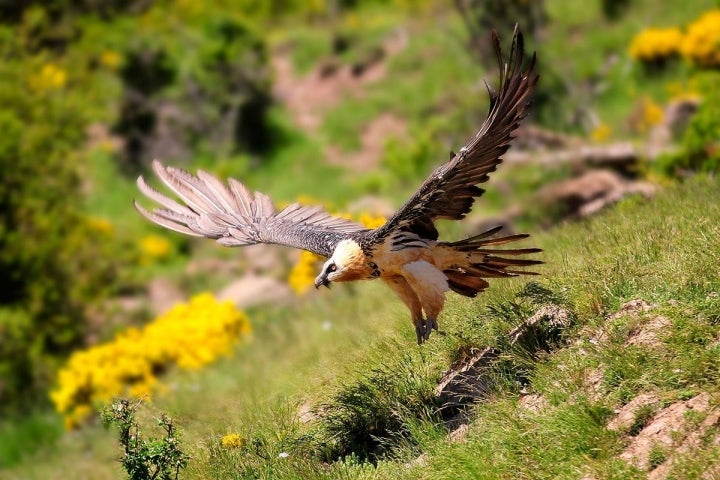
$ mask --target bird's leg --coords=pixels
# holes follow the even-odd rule
[[[383,278],[386,283],[400,298],[410,311],[413,324],[416,332],[418,344],[422,344],[426,338],[426,323],[422,313],[422,306],[419,299],[404,277],[398,275],[393,277]]]
[[[419,322],[412,321],[415,325],[415,329],[417,337],[417,341],[418,345],[422,345],[429,337],[426,320],[421,317]]]
[[[418,343],[421,344],[428,339],[433,329],[438,330],[437,319],[444,306],[445,298],[444,292],[448,290],[447,277],[433,265],[425,261],[416,261],[404,266],[404,277],[421,305],[424,317],[420,316],[419,321],[415,322]]]
[[[426,333],[427,329],[427,325],[426,321],[423,317],[422,313],[422,309],[418,300],[414,307],[410,307],[412,321],[415,328],[417,339],[418,345],[421,345],[428,337],[430,333]]]

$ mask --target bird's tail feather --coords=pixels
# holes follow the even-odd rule
[[[479,235],[455,242],[442,242],[437,245],[442,252],[442,269],[448,279],[448,285],[454,291],[464,296],[473,297],[489,285],[485,278],[506,277],[521,275],[536,275],[536,272],[520,270],[516,268],[542,264],[539,260],[523,258],[507,258],[542,252],[540,248],[525,248],[507,249],[494,247],[527,238],[528,234],[517,234],[491,238],[500,231],[502,227],[495,227]]]

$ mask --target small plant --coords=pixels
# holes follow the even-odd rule
[[[178,433],[173,421],[169,416],[162,414],[158,420],[158,424],[165,432],[164,437],[144,439],[140,428],[135,417],[140,401],[132,403],[126,399],[116,399],[110,405],[105,407],[101,414],[104,425],[117,427],[119,431],[119,441],[125,452],[121,460],[123,467],[131,480],[150,480],[154,479],[169,480],[178,478],[180,470],[186,467],[190,457],[181,450],[178,438]]]
[[[639,408],[635,415],[633,422],[628,431],[628,435],[633,436],[637,436],[650,422],[656,414],[656,407],[653,405],[646,405]]]
[[[237,449],[242,447],[244,443],[244,439],[240,435],[236,433],[233,433],[226,435],[221,438],[221,445],[226,448],[231,449]]]
[[[660,443],[655,443],[649,452],[648,457],[648,469],[651,471],[658,467],[666,461],[668,456],[668,452],[667,447]]]
[[[433,373],[423,367],[428,365],[417,356],[405,355],[396,362],[385,364],[366,372],[361,372],[357,379],[342,386],[330,400],[316,410],[323,434],[318,436],[320,457],[327,461],[335,461],[343,458],[354,457],[360,461],[374,463],[392,455],[393,449],[402,446],[414,447],[417,440],[413,438],[414,424],[425,421],[436,423],[440,421],[439,412],[440,402],[434,393],[435,386]]]

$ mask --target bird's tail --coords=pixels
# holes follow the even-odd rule
[[[485,278],[517,276],[521,274],[528,275],[536,275],[536,272],[521,270],[516,268],[542,264],[542,261],[524,258],[507,258],[542,252],[540,248],[530,248],[508,249],[494,247],[527,238],[529,234],[517,234],[500,237],[490,238],[502,229],[501,225],[486,231],[479,235],[455,242],[441,242],[436,245],[441,253],[442,265],[438,265],[447,277],[449,287],[454,291],[464,296],[473,297],[489,285]]]

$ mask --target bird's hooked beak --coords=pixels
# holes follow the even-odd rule
[[[320,286],[324,286],[328,288],[329,290],[330,286],[330,282],[327,277],[327,274],[323,273],[322,273],[316,277],[314,283],[316,289],[320,289]]]

